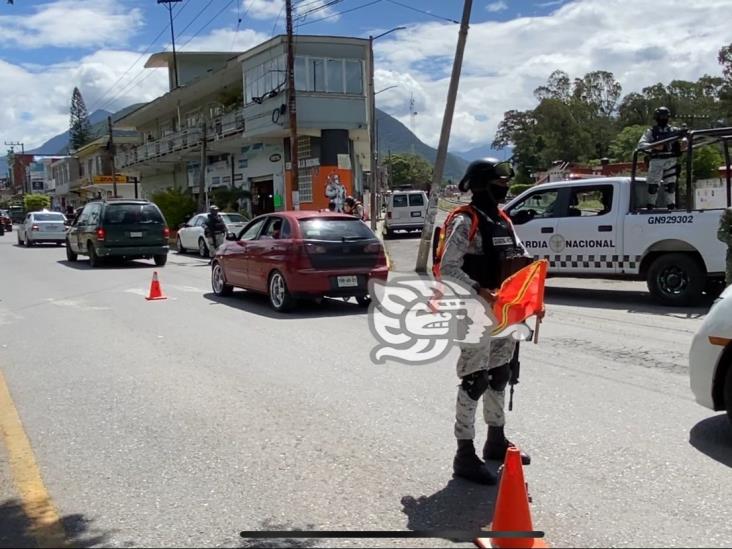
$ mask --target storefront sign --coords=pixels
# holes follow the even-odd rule
[[[271,155],[270,154],[269,160],[272,162],[277,162],[281,161],[282,157],[280,154],[276,153]]]

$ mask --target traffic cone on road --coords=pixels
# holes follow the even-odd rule
[[[490,532],[534,532],[529,505],[528,489],[524,479],[523,469],[520,450],[515,447],[509,447],[507,451],[500,480],[492,524]],[[523,538],[516,537],[508,538],[493,537],[495,538],[480,538],[474,541],[478,547],[485,548],[489,547],[504,548],[544,548],[548,547],[542,539],[529,537]]]
[[[154,271],[149,294],[149,296],[145,298],[148,300],[161,300],[168,299],[162,293],[161,287],[158,278],[158,273]]]

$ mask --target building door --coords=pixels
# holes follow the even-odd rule
[[[255,217],[264,214],[274,212],[274,189],[273,180],[258,181],[252,182],[251,186],[252,198],[252,212]]]

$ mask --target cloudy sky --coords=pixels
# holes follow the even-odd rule
[[[555,68],[564,70],[574,77],[598,69],[613,71],[627,93],[659,81],[697,78],[703,74],[720,74],[715,52],[732,39],[729,29],[730,0],[474,0],[467,48],[451,141],[453,151],[488,145],[505,110],[530,108],[535,104],[532,92]],[[167,10],[154,0],[14,0],[14,6],[0,0],[0,141],[22,141],[30,149],[67,128],[72,87],[79,86],[91,112],[99,108],[114,111],[136,102],[151,100],[165,91],[165,71],[142,68],[150,53],[171,48]],[[412,94],[416,103],[415,129],[420,138],[433,146],[437,143],[454,52],[463,0],[297,0],[297,33],[367,36],[401,25],[408,28],[375,41],[377,90],[397,86],[378,95],[377,105],[409,125],[409,101]],[[177,49],[182,50],[241,51],[284,31],[283,0],[183,0],[174,7]]]

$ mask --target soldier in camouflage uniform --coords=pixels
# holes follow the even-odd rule
[[[720,241],[727,244],[728,248],[726,255],[726,277],[725,282],[727,286],[732,285],[732,208],[729,208],[724,211],[721,218],[717,236]]]
[[[477,216],[466,213],[458,213],[445,228],[445,242],[439,268],[439,276],[454,279],[472,287],[489,302],[495,299],[495,292],[506,277],[530,262],[530,256],[518,238],[509,219],[499,209],[499,205],[505,198],[513,171],[508,164],[494,159],[487,159],[472,162],[458,188],[463,192],[471,190],[473,195],[471,206]],[[479,399],[483,396],[483,415],[488,427],[488,435],[483,451],[483,460],[503,460],[509,443],[504,434],[505,416],[504,412],[505,390],[511,374],[510,363],[518,342],[510,338],[492,339],[485,337],[480,347],[463,347],[457,365],[457,374],[461,381],[457,396],[454,432],[459,445],[453,464],[454,475],[483,484],[495,484],[496,477],[477,456],[474,445],[475,431],[474,424]],[[470,240],[473,219],[478,219],[478,230]],[[531,461],[527,454],[521,454],[525,465]]]
[[[650,158],[646,180],[647,186],[647,209],[651,210],[656,207],[659,190],[663,191],[665,206],[670,210],[675,209],[675,195],[678,173],[678,160],[681,155],[681,146],[679,142],[668,143],[656,146],[652,146],[654,142],[669,138],[678,133],[682,130],[669,125],[670,115],[669,108],[661,107],[654,112],[655,126],[647,129],[639,141],[638,146],[650,151]]]

